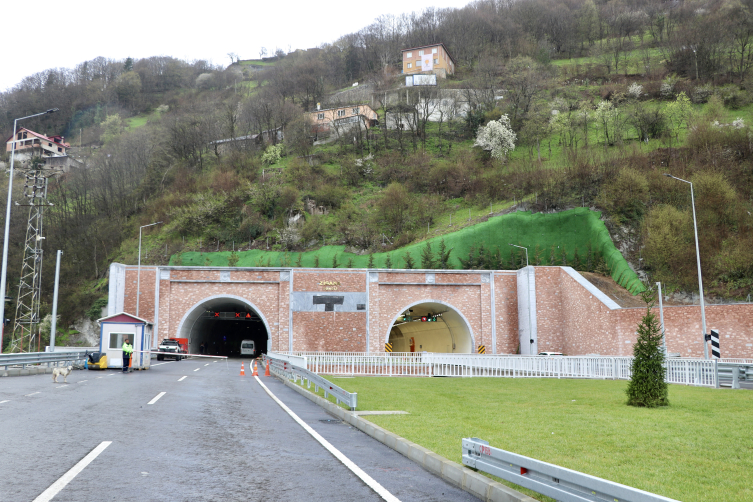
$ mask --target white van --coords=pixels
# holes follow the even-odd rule
[[[255,347],[255,342],[252,340],[244,340],[241,342],[240,355],[243,356],[249,356],[254,357],[257,355]]]

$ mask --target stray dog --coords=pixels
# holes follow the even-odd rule
[[[68,366],[63,368],[54,368],[52,373],[53,377],[53,383],[57,383],[58,376],[64,376],[64,383],[67,383],[67,377],[72,371],[72,366]]]

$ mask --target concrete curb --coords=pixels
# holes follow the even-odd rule
[[[487,502],[539,502],[531,497],[516,491],[481,474],[449,460],[421,446],[411,442],[364,419],[354,414],[286,379],[280,378],[286,385],[323,408],[329,413],[353,426],[419,464],[425,469],[452,484]]]

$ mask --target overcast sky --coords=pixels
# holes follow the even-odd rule
[[[427,7],[463,7],[470,0],[382,0],[372,4],[341,0],[332,0],[323,2],[259,0],[245,1],[231,0],[197,3],[134,0],[130,2],[111,3],[91,0],[73,0],[66,2],[52,2],[44,0],[35,4],[34,14],[11,18],[9,9],[1,18],[0,40],[4,49],[0,71],[0,90],[6,90],[18,83],[26,76],[53,67],[72,68],[79,63],[101,56],[114,59],[139,58],[162,55],[188,60],[205,59],[224,66],[230,62],[227,53],[235,52],[243,59],[258,58],[262,45],[271,53],[278,47],[284,50],[314,47],[365,27],[380,15],[419,11]]]

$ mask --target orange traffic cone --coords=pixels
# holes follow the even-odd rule
[[[270,374],[270,370],[271,360],[267,359],[265,360],[266,366],[265,372],[264,376],[271,376]]]
[[[258,376],[257,366],[257,362],[255,361],[254,360],[254,364],[252,376]]]
[[[245,376],[244,365],[243,361],[242,363],[241,372],[240,371],[240,376]]]

